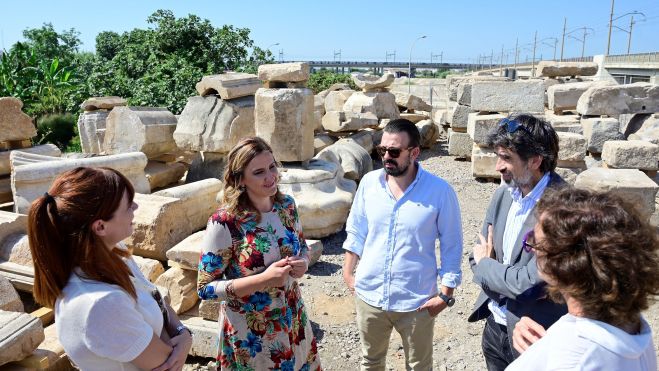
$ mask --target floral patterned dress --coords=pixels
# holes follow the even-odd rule
[[[222,300],[219,318],[219,346],[217,358],[219,367],[224,370],[321,370],[316,343],[296,279],[289,277],[283,287],[271,287],[243,297],[236,296],[229,283],[234,279],[261,273],[272,263],[288,256],[298,256],[308,259],[308,248],[302,234],[296,206],[291,196],[285,196],[283,202],[276,202],[271,212],[261,213],[261,221],[257,223],[255,213],[246,211],[232,215],[222,208],[218,209],[209,220],[203,241],[198,272],[198,293],[201,299]]]

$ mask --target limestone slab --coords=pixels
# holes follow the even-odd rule
[[[5,234],[5,229],[0,234],[0,261],[5,261],[29,267],[33,267],[33,261],[29,245],[28,237],[26,233],[26,229],[21,231],[9,234]]]
[[[593,76],[597,74],[598,68],[598,64],[593,62],[568,62],[546,61],[539,61],[537,68],[537,72],[540,76],[551,77],[578,76]]]
[[[217,206],[216,197],[221,188],[221,182],[216,179],[207,179],[160,191],[150,195],[136,194],[135,201],[140,207],[135,211],[134,228],[133,234],[125,240],[126,244],[134,250],[134,254],[158,260],[167,260],[165,252],[191,234],[204,228],[208,218]]]
[[[368,152],[353,140],[341,139],[319,152],[314,158],[334,163],[343,169],[344,177],[356,181],[360,179],[367,173],[373,169],[373,162]]]
[[[467,132],[469,114],[476,112],[470,107],[465,105],[458,104],[454,108],[447,116],[447,122],[450,123],[451,128],[455,131],[463,132]]]
[[[208,358],[215,358],[217,354],[218,320],[207,320],[197,316],[182,316],[181,320],[184,325],[190,328],[195,335],[192,340],[192,344],[189,355]]]
[[[54,144],[48,143],[49,144],[40,145],[28,148],[20,149],[20,152],[35,154],[53,157],[60,157],[62,153],[60,149]],[[7,175],[11,173],[10,155],[15,150],[11,150],[7,151],[0,151],[0,175]]]
[[[462,105],[471,106],[471,92],[472,84],[470,81],[466,81],[458,85],[456,99],[458,103]]]
[[[421,148],[430,148],[436,143],[439,138],[439,130],[437,126],[429,119],[425,119],[417,123],[416,124],[420,134],[421,138]]]
[[[434,121],[436,125],[441,126],[447,125],[447,110],[436,110],[433,115],[433,121]]]
[[[16,250],[14,249],[18,242],[26,237],[27,231],[27,215],[4,211],[0,211],[0,261],[9,261],[20,264],[29,263],[31,266],[31,256],[29,253],[29,245],[28,248],[28,254],[26,257],[24,253],[18,254]]]
[[[346,138],[343,138],[344,141],[353,141],[362,147],[366,152],[370,154],[373,150],[374,146],[373,141],[373,137],[374,129],[366,129],[356,132],[358,133],[353,134]]]
[[[106,127],[109,111],[103,110],[96,111],[86,111],[79,115],[77,123],[78,131],[80,139],[82,151],[87,154],[99,154],[105,151],[104,146],[103,148],[104,131]],[[101,129],[103,134],[99,135]]]
[[[614,168],[623,169],[657,170],[659,163],[659,145],[639,140],[619,140],[615,141],[606,141],[603,146],[602,155],[602,160],[609,166]]]
[[[482,146],[486,145],[489,134],[497,130],[499,121],[507,116],[499,114],[489,114],[469,113],[467,121],[467,132],[475,144]],[[471,144],[468,149],[471,153]]]
[[[164,273],[165,269],[161,262],[157,260],[143,257],[137,255],[133,255],[133,259],[137,265],[141,272],[150,282],[155,283],[158,277]]]
[[[255,101],[253,95],[230,100],[219,99],[217,96],[211,95],[210,96],[194,97],[189,98],[187,103],[178,120],[173,136],[177,146],[183,150],[228,153],[243,137],[255,135],[254,116]]]
[[[200,300],[199,309],[199,314],[204,320],[218,321],[219,314],[221,307],[221,300]]]
[[[616,116],[621,114],[640,113],[650,113],[659,112],[659,85],[648,83],[635,83],[634,84],[603,86],[592,87],[582,94],[577,104],[577,112],[582,115],[601,115]]]
[[[497,154],[490,148],[474,145],[472,148],[471,160],[472,166],[472,175],[477,178],[500,178],[500,173],[496,170]]]
[[[267,141],[273,148],[274,157],[280,161],[306,161],[313,157],[314,149],[313,143],[314,137],[313,133],[315,125],[313,114],[313,106],[314,102],[313,93],[310,89],[261,89],[257,91],[255,101],[255,134]]]
[[[659,144],[659,115],[652,115],[644,119],[639,129],[632,134],[629,135],[628,139],[633,140],[643,140],[655,144]]]
[[[32,353],[44,339],[44,334],[43,327],[40,320],[25,313],[13,312],[0,310],[0,351],[0,366],[9,362],[21,360],[32,354]]]
[[[295,62],[291,63],[267,64],[258,66],[258,79],[264,81],[296,82],[304,81],[308,80],[310,73],[310,67],[308,63],[304,62]]]
[[[166,254],[167,259],[176,263],[183,269],[193,270],[197,271],[198,267],[200,254],[201,252],[200,247],[204,237],[205,229],[194,233],[187,237],[167,251]]]
[[[317,263],[322,255],[323,251],[323,244],[321,240],[312,240],[308,239],[304,241],[306,241],[309,251],[308,250],[309,258],[309,267],[310,267]]]
[[[45,156],[17,151],[12,151],[10,158],[12,168],[11,179],[11,185],[14,196],[14,211],[21,213],[27,213],[31,202],[45,193],[49,188],[55,178],[64,172],[80,166],[87,167],[110,167],[120,172],[129,179],[137,192],[144,193],[150,193],[150,187],[144,172],[145,167],[147,163],[147,159],[144,153],[137,152],[97,157],[73,159]]]
[[[395,76],[390,73],[386,73],[381,76],[377,76],[358,73],[352,73],[351,77],[354,83],[364,92],[369,91],[375,91],[383,89],[387,87],[393,83]]]
[[[314,155],[315,155],[323,149],[332,144],[336,141],[336,139],[324,133],[320,133],[322,134],[316,134],[314,137]]]
[[[364,113],[369,112],[374,114],[379,119],[396,119],[400,117],[400,113],[393,94],[389,92],[355,92],[347,99],[342,111],[356,113]]]
[[[649,218],[655,209],[655,199],[659,186],[642,171],[634,169],[618,169],[596,168],[591,168],[578,175],[575,185],[578,188],[590,189],[596,191],[614,191],[630,203],[636,206],[643,216]]]
[[[127,105],[127,100],[123,98],[116,96],[106,96],[102,97],[95,97],[89,98],[83,102],[80,106],[83,111],[87,112],[99,110],[110,110],[115,107]]]
[[[377,117],[372,112],[357,113],[338,111],[327,111],[322,119],[322,128],[329,132],[344,132],[355,131],[367,128],[377,127],[379,123]]]
[[[473,141],[468,133],[456,132],[449,128],[448,133],[448,151],[449,155],[458,157],[469,158],[472,156],[472,149],[474,145],[474,141]]]
[[[432,111],[432,107],[421,98],[415,95],[409,94],[405,92],[395,91],[391,91],[395,95],[395,99],[398,106],[403,107],[409,110],[418,111],[424,111],[428,112]]]
[[[400,113],[400,117],[401,119],[405,119],[412,122],[413,123],[418,123],[424,120],[430,119],[430,118],[427,114],[423,113],[419,113],[415,112],[413,113],[403,112],[405,113]]]
[[[353,90],[350,86],[349,84],[343,83],[334,83],[327,89],[322,91],[317,94],[318,95],[324,98],[325,97],[329,94],[329,92],[340,90]]]
[[[150,186],[151,191],[176,183],[183,177],[188,168],[187,164],[180,162],[165,163],[151,160],[147,164],[144,171]]]
[[[559,140],[559,145],[558,160],[563,161],[583,161],[586,155],[587,145],[587,139],[582,135],[574,133],[564,132],[557,132]]]
[[[544,85],[542,80],[528,80],[526,81],[505,82],[499,81],[474,81],[471,90],[471,106],[474,111],[505,112],[544,112]]]
[[[475,81],[508,81],[508,77],[482,76],[460,76],[455,75],[451,76],[448,76],[446,80],[446,84],[448,92],[448,99],[453,102],[457,102],[457,94],[458,90],[462,84],[467,83],[469,84]]]
[[[24,312],[24,307],[19,295],[11,283],[8,279],[1,275],[0,276],[0,311],[20,312]]]
[[[281,179],[279,185],[281,191],[294,197],[297,205],[304,234],[308,238],[315,239],[322,238],[342,230],[351,206],[357,183],[343,177],[342,170],[336,163],[316,159],[312,159],[307,165],[292,166],[288,165],[281,173]]]
[[[614,118],[582,118],[581,123],[583,130],[583,134],[586,138],[588,142],[588,151],[592,153],[601,153],[605,141],[612,140],[617,140],[622,138],[622,134],[619,132],[620,124],[618,120]]]
[[[0,97],[0,142],[9,141],[17,141],[29,139],[37,135],[35,124],[32,123],[32,119],[22,111],[23,103],[20,99],[12,97]]]
[[[355,91],[351,90],[338,90],[329,92],[325,98],[324,103],[325,112],[332,111],[342,111],[344,105],[347,100]]]
[[[577,168],[556,167],[554,171],[564,180],[570,185],[574,186],[577,178],[577,176],[585,169]]]
[[[178,267],[173,267],[164,272],[156,280],[154,285],[166,288],[169,294],[171,308],[178,314],[182,313],[193,307],[199,300],[196,287],[197,281],[197,271],[185,270]]]
[[[578,101],[582,94],[592,87],[601,86],[606,86],[612,84],[609,82],[599,82],[590,81],[586,82],[578,82],[553,85],[547,88],[548,108],[556,112],[561,112],[567,110],[575,110],[577,106]]]
[[[177,121],[176,117],[165,108],[145,107],[114,107],[107,118],[103,147],[108,154],[117,154],[131,152],[143,152],[149,159],[165,153],[177,151],[177,146],[172,135],[176,129]]]
[[[197,83],[195,87],[199,95],[203,97],[208,95],[217,94],[222,100],[226,100],[248,96],[253,96],[257,89],[261,87],[261,83],[255,74],[236,72],[226,72],[228,73],[204,76],[201,81]]]
[[[224,169],[226,165],[226,158],[227,154],[224,154],[212,152],[197,152],[194,157],[186,175],[186,183],[190,183],[211,178],[222,179]]]

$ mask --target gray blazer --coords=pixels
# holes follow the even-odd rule
[[[522,247],[522,240],[525,233],[533,228],[536,223],[536,218],[533,211],[527,218],[515,243],[510,260],[511,265],[502,264],[503,254],[502,246],[508,211],[513,201],[509,191],[504,187],[500,187],[495,193],[488,208],[481,232],[487,239],[488,225],[494,225],[493,238],[495,258],[484,258],[476,265],[472,253],[469,258],[470,266],[474,275],[473,281],[483,288],[467,321],[472,322],[487,318],[490,314],[487,304],[488,298],[500,304],[507,303],[507,324],[509,339],[512,340],[512,330],[522,316],[528,316],[547,328],[567,312],[566,306],[554,303],[546,297],[545,284],[538,275],[535,253],[525,251]],[[548,188],[555,188],[565,186],[565,182],[560,176],[551,172]]]

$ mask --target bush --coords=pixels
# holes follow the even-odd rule
[[[66,114],[54,114],[42,116],[37,122],[37,136],[32,140],[36,144],[41,144],[50,143],[54,144],[59,148],[64,151],[72,140],[76,134],[76,116],[68,113]]]
[[[322,70],[311,74],[307,82],[307,86],[314,91],[314,94],[318,94],[319,92],[329,88],[332,85],[336,83],[345,83],[349,85],[353,90],[358,90],[352,79],[350,75],[344,74],[336,73],[326,70]]]

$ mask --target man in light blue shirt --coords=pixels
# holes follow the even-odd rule
[[[364,176],[357,191],[346,225],[347,238],[342,247],[346,250],[343,272],[344,279],[350,290],[356,294],[357,319],[362,349],[362,370],[384,370],[390,334],[394,327],[403,340],[407,369],[428,370],[432,368],[432,345],[434,317],[446,307],[454,304],[453,290],[461,281],[462,230],[459,205],[455,192],[447,182],[425,171],[416,160],[420,153],[420,137],[417,127],[406,119],[397,119],[388,123],[384,130],[381,143],[376,149],[383,161],[383,169],[373,171]],[[438,268],[435,243],[438,238],[440,243],[440,263]],[[442,287],[438,290],[438,278]]]

